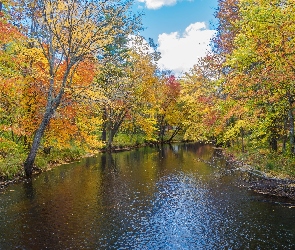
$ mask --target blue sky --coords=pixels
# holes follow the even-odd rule
[[[145,29],[141,34],[146,38],[152,37],[158,46],[158,50],[162,53],[162,58],[159,62],[159,66],[163,69],[167,69],[171,70],[177,75],[187,71],[197,62],[198,58],[205,55],[205,51],[210,49],[209,44],[210,39],[214,34],[214,24],[216,21],[214,18],[214,13],[217,7],[217,0],[137,0],[136,5],[137,9],[144,12],[143,23]]]

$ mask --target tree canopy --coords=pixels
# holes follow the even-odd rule
[[[216,15],[218,23],[216,36],[212,40],[211,51],[180,78],[158,68],[157,61],[161,56],[152,40],[148,42],[138,34],[141,27],[141,14],[132,13],[132,1],[69,0],[65,1],[35,0],[10,0],[1,2],[0,31],[0,163],[1,176],[7,174],[13,166],[24,164],[26,176],[31,177],[36,157],[41,154],[49,154],[51,149],[58,150],[81,148],[87,152],[96,152],[100,147],[112,150],[115,138],[123,134],[131,140],[134,135],[143,137],[142,142],[170,142],[179,132],[184,140],[212,141],[222,146],[237,145],[244,152],[250,149],[267,148],[272,152],[279,152],[293,155],[295,151],[294,124],[294,54],[295,6],[292,1],[238,0],[220,0]],[[10,164],[12,157],[19,160]]]

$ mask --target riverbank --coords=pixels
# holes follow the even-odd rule
[[[287,174],[281,171],[275,171],[272,169],[268,171],[259,170],[262,168],[259,162],[252,160],[256,157],[247,158],[245,154],[239,154],[236,152],[228,149],[218,148],[220,156],[225,158],[226,162],[226,169],[227,173],[239,172],[240,174],[239,185],[254,191],[254,192],[272,196],[288,198],[289,199],[295,200],[295,177]],[[69,164],[77,161],[83,158],[89,157],[95,155],[87,153],[76,157],[66,157],[55,161],[49,160],[46,166],[41,167],[37,165],[33,168],[33,176],[64,164]],[[28,181],[23,172],[23,169],[17,174],[12,177],[14,178],[6,178],[0,175],[0,190],[5,188],[12,184]],[[116,146],[112,148],[112,153],[127,151],[146,146],[153,146],[156,144],[148,143],[144,143],[142,144],[131,145],[125,146]],[[94,154],[107,152],[107,149],[100,149]]]
[[[146,146],[160,144],[155,141],[147,141],[145,135],[141,134],[134,134],[118,133],[114,138],[111,150],[107,149],[105,144],[102,142],[94,148],[89,148],[86,146],[73,144],[65,148],[49,147],[45,148],[41,146],[36,157],[33,172],[34,175],[47,171],[59,165],[68,164],[93,155],[110,151],[114,153],[118,152],[127,151],[137,148]],[[26,179],[24,175],[23,164],[28,154],[28,149],[23,147],[22,145],[14,146],[4,157],[0,155],[0,190],[12,183],[16,183]],[[179,134],[174,137],[174,142],[183,141],[183,136]],[[164,139],[168,139],[172,136],[168,133]]]
[[[285,171],[275,170],[273,168],[267,169],[261,165],[261,158],[259,161],[255,161],[255,157],[248,158],[246,154],[238,154],[232,151],[228,151],[227,149],[223,149],[222,153],[225,158],[230,171],[238,171],[240,174],[240,185],[253,191],[261,194],[278,197],[287,198],[295,201],[295,177],[289,174]],[[267,161],[263,165],[268,166]]]
[[[130,144],[126,145],[119,144],[114,146],[110,151],[105,148],[101,148],[92,153],[74,152],[60,153],[61,157],[56,157],[57,152],[52,151],[50,154],[46,155],[39,155],[37,159],[33,168],[33,176],[37,175],[50,170],[61,165],[73,163],[82,159],[93,156],[99,153],[108,153],[106,152],[116,153],[133,150],[141,147],[150,146],[154,146],[161,143],[137,143],[133,145]],[[18,172],[11,176],[0,176],[0,190],[6,189],[9,185],[27,181],[29,181],[24,174],[23,167],[19,165]]]

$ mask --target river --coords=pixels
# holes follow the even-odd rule
[[[34,177],[33,182],[11,185],[0,194],[0,249],[141,249],[277,249],[295,249],[295,208],[287,201],[258,194],[237,185],[238,174],[224,174],[225,160],[217,156],[216,151],[211,145],[191,144],[175,144],[162,147],[146,147],[135,150],[113,154],[100,154],[94,157],[84,159],[79,162],[61,166]]]

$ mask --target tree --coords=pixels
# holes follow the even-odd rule
[[[101,125],[101,121],[100,112],[97,112],[99,104],[90,102],[89,99],[83,99],[78,96],[81,91],[85,92],[85,88],[89,88],[93,82],[96,72],[97,65],[95,61],[85,61],[80,64],[73,78],[74,87],[69,91],[64,94],[63,100],[53,116],[45,132],[43,143],[44,149],[53,147],[60,149],[69,148],[74,145],[92,151],[101,145],[100,139],[96,132],[97,127]]]
[[[106,142],[108,150],[111,150],[113,139],[121,127],[126,123],[128,123],[128,127],[133,126],[134,122],[140,123],[143,113],[148,110],[146,108],[153,96],[152,85],[156,82],[155,69],[150,53],[141,51],[144,42],[143,38],[139,37],[132,38],[132,42],[134,46],[139,46],[136,48],[132,47],[131,49],[127,38],[123,39],[122,37],[116,44],[109,48],[104,56],[105,62],[100,71],[97,78],[96,87],[98,92],[101,97],[98,101],[101,103],[103,115],[103,128],[102,139]],[[145,129],[147,132],[147,120],[145,120]],[[152,95],[146,95],[148,91]]]
[[[216,140],[222,134],[223,126],[221,125],[223,112],[222,105],[224,98],[223,88],[222,68],[220,62],[220,57],[208,54],[207,56],[199,60],[199,62],[188,72],[185,75],[181,82],[181,100],[190,112],[188,114],[184,122],[186,128],[185,137],[187,139],[203,141]]]
[[[236,35],[234,43],[234,49],[228,57],[227,64],[232,70],[228,84],[229,93],[237,98],[244,99],[245,103],[254,108],[261,111],[259,122],[265,125],[254,127],[256,129],[264,131],[265,136],[268,140],[273,150],[277,150],[277,141],[282,138],[285,138],[285,131],[289,127],[290,150],[293,154],[295,149],[294,134],[294,70],[294,22],[295,18],[294,5],[292,1],[286,1],[242,0],[238,3],[240,19],[234,23],[234,27],[239,27],[239,31]],[[264,134],[259,131],[255,132],[258,134]],[[264,128],[268,128],[266,134]]]
[[[23,127],[20,126],[19,121],[23,115],[23,109],[21,103],[21,98],[23,95],[23,86],[24,78],[20,67],[26,63],[21,60],[21,44],[23,37],[17,28],[9,23],[9,17],[3,14],[0,18],[0,94],[0,158],[5,157],[13,152],[18,148],[17,144],[24,134]]]
[[[218,8],[215,14],[215,16],[218,20],[217,32],[216,36],[212,39],[213,51],[218,55],[224,57],[228,54],[230,54],[233,49],[233,43],[236,35],[239,29],[239,28],[233,24],[239,19],[239,5],[238,7],[239,0],[218,0]]]
[[[77,69],[82,62],[87,59],[93,59],[99,54],[106,45],[112,42],[116,34],[124,32],[131,32],[136,20],[129,16],[128,12],[132,2],[130,1],[99,1],[69,0],[65,1],[59,0],[55,1],[47,0],[33,0],[29,1],[15,0],[15,5],[16,13],[21,13],[23,18],[18,22],[24,28],[23,30],[30,39],[28,46],[37,47],[41,49],[46,62],[40,69],[47,77],[47,81],[44,85],[44,95],[46,95],[46,103],[41,122],[34,136],[30,151],[24,165],[25,172],[27,177],[31,177],[34,161],[40,144],[46,128],[55,112],[61,103],[66,91],[72,87],[73,83],[73,77]]]
[[[127,82],[128,75],[126,69],[130,64],[128,59],[129,55],[129,50],[127,45],[128,39],[124,34],[116,37],[113,43],[107,46],[106,47],[102,56],[103,65],[100,66],[98,75],[96,79],[96,84],[95,88],[97,88],[98,96],[103,97],[98,100],[102,109],[103,120],[102,129],[102,141],[107,143],[110,149],[114,137],[122,123],[128,110],[123,104],[122,100],[125,99],[128,91]]]
[[[179,112],[176,112],[181,108],[178,101],[180,96],[180,90],[181,90],[179,82],[178,82],[173,74],[168,76],[164,75],[162,80],[159,85],[157,92],[158,105],[157,114],[158,139],[162,143],[164,142],[164,138],[166,130],[170,128],[168,127],[175,125],[174,132],[168,140],[171,141],[176,135],[180,130],[182,126],[181,116]]]

